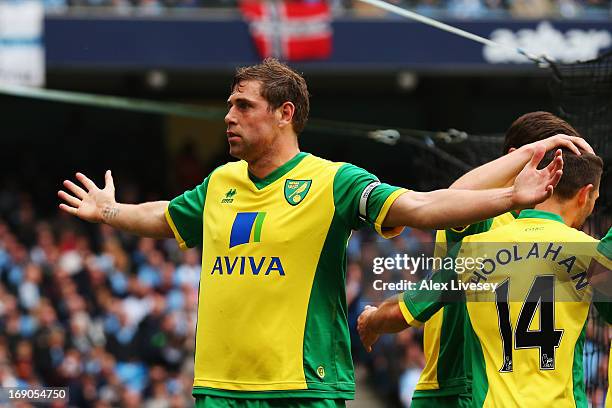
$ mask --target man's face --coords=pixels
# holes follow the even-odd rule
[[[248,161],[256,159],[266,152],[272,145],[274,140],[279,133],[278,122],[280,114],[278,110],[270,110],[268,102],[262,97],[260,92],[261,82],[253,80],[239,82],[228,99],[228,112],[225,117],[227,128],[226,132],[230,148],[230,154],[234,157]]]

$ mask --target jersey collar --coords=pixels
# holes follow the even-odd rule
[[[257,189],[261,189],[271,184],[286,174],[298,165],[309,153],[303,152],[299,152],[298,154],[263,178],[259,178],[249,172],[248,173],[249,178],[253,182]]]
[[[560,222],[565,223],[563,219],[560,215],[553,213],[545,211],[533,209],[525,209],[520,212],[518,219],[529,218],[535,218],[546,219]]]

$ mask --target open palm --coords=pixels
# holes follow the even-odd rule
[[[59,208],[86,221],[99,223],[111,214],[116,203],[115,198],[115,189],[110,169],[105,174],[105,185],[103,189],[98,188],[94,182],[81,173],[76,173],[76,178],[83,186],[83,188],[69,180],[63,181],[63,185],[72,195],[62,190],[58,191],[58,197],[65,202],[59,205]]]

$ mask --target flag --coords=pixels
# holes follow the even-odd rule
[[[292,60],[325,59],[330,57],[332,49],[331,10],[326,1],[274,0],[264,0],[260,1],[246,0],[241,3],[240,8],[244,16],[250,25],[250,31],[256,47],[262,58],[270,56],[285,60]]]

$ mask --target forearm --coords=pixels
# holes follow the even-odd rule
[[[369,328],[377,334],[396,333],[405,329],[409,326],[402,314],[399,305],[399,299],[397,295],[384,301],[373,314],[369,316],[368,323]]]
[[[533,154],[533,149],[529,146],[525,146],[521,148],[492,161],[482,165],[468,172],[455,181],[449,188],[456,189],[479,190],[485,189],[505,187],[511,185],[514,179],[529,161]]]
[[[513,200],[513,187],[496,189],[482,190],[460,190],[448,189],[429,192],[416,192],[412,191],[405,193],[396,200],[391,207],[383,224],[384,227],[407,226],[423,229],[441,229],[450,228],[462,225],[467,225],[485,219],[491,218],[517,208]]]
[[[155,238],[169,238],[173,237],[173,233],[165,218],[165,211],[168,205],[168,201],[158,201],[139,204],[122,204],[118,203],[111,205],[105,206],[102,211],[103,222],[115,228],[141,236]]]

